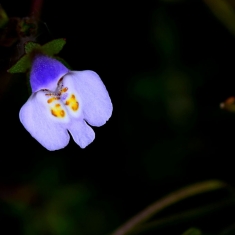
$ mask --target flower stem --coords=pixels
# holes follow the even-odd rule
[[[175,203],[192,196],[199,194],[226,187],[227,185],[223,182],[216,180],[209,180],[211,181],[207,181],[194,184],[181,189],[176,191],[169,194],[163,198],[157,201],[146,208],[138,214],[132,218],[123,225],[119,227],[116,231],[115,231],[110,235],[125,235],[127,234],[138,225],[139,225],[151,218],[151,217],[165,208]]]

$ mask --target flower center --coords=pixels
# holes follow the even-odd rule
[[[65,118],[67,114],[67,111],[72,112],[77,112],[79,109],[79,103],[75,95],[76,94],[74,94],[70,92],[68,87],[64,87],[63,82],[63,78],[62,78],[58,81],[57,86],[57,87],[54,93],[46,89],[42,90],[45,92],[45,96],[48,96],[47,103],[48,104],[50,109],[51,115],[57,118]]]

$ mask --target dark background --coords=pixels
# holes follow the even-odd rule
[[[209,179],[219,179],[235,187],[234,172],[234,147],[235,113],[220,109],[220,103],[229,97],[235,95],[235,76],[234,67],[235,37],[203,1],[158,1],[114,2],[55,1],[44,1],[39,22],[40,30],[34,39],[41,44],[57,38],[66,38],[67,42],[59,56],[69,63],[74,70],[94,70],[100,75],[110,95],[114,108],[112,116],[103,127],[95,128],[96,140],[85,149],[80,149],[71,138],[69,145],[62,150],[50,152],[45,149],[24,129],[19,120],[19,110],[28,97],[25,74],[7,75],[6,70],[12,65],[14,56],[19,56],[20,50],[16,45],[0,48],[2,86],[0,100],[1,139],[0,176],[0,223],[3,230],[8,229],[8,234],[80,234],[108,234],[131,217],[148,205],[168,193],[188,184]],[[190,227],[198,227],[206,234],[221,234],[234,223],[234,202],[215,213],[209,212],[187,221],[183,219],[179,222],[160,227],[152,234],[180,234]],[[168,210],[161,216],[166,216],[184,209],[193,208],[212,202],[216,205],[216,200],[225,195],[214,192]],[[18,2],[0,1],[9,17],[24,17],[29,15],[31,1]]]

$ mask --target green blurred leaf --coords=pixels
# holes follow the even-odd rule
[[[8,71],[10,73],[23,73],[27,72],[30,68],[31,64],[29,54],[25,55],[21,58],[21,59],[16,62],[16,64],[11,67]]]
[[[8,71],[10,73],[22,73],[26,72],[30,69],[31,65],[31,57],[33,58],[32,52],[33,53],[35,52],[42,53],[49,56],[53,56],[59,53],[65,45],[66,41],[65,39],[59,38],[61,39],[56,39],[51,41],[47,43],[42,46],[41,45],[34,42],[29,42],[25,44],[25,50],[26,54],[20,59],[16,62],[16,64],[11,67]],[[67,65],[67,64],[64,60],[60,58],[58,60]]]
[[[202,235],[201,231],[199,229],[195,228],[191,228],[189,229],[182,234],[183,235]]]
[[[7,23],[9,19],[6,13],[2,7],[1,6],[0,4],[0,28],[4,27]]]
[[[43,45],[41,49],[43,50],[41,51],[47,55],[52,56],[58,54],[62,49],[66,43],[66,40],[62,38],[58,39],[56,39],[49,42]]]
[[[38,43],[32,42],[27,42],[25,45],[25,50],[26,54],[30,53],[31,52],[35,49],[39,49],[41,47]]]

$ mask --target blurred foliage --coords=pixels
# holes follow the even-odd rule
[[[9,20],[7,15],[5,11],[1,6],[0,4],[0,28],[2,28],[7,24],[8,20]]]
[[[209,6],[211,10],[215,15],[224,25],[235,37],[235,6],[234,1],[228,0],[204,0],[205,3]]]
[[[196,228],[190,228],[190,229],[186,231],[181,235],[201,235],[202,234],[200,230]]]

